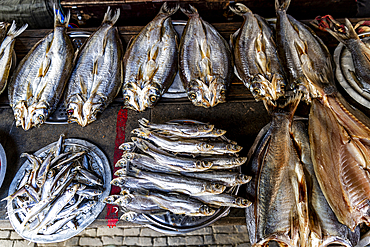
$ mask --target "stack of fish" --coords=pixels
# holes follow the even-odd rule
[[[8,201],[8,215],[17,222],[12,222],[19,234],[31,240],[48,235],[58,234],[68,229],[75,231],[79,228],[78,219],[87,214],[91,214],[91,211],[97,203],[98,197],[102,194],[103,180],[96,174],[90,163],[91,158],[87,150],[82,147],[74,146],[64,147],[62,134],[57,144],[41,156],[24,153],[21,157],[26,157],[31,164],[18,184],[16,192],[3,199]]]
[[[208,124],[190,120],[184,121],[174,121],[163,124],[154,124],[145,119],[139,120],[140,128],[133,131],[138,137],[132,137],[132,142],[124,143],[119,147],[124,150],[123,158],[117,162],[115,166],[121,168],[114,174],[119,177],[112,180],[111,184],[121,187],[121,194],[109,196],[104,202],[123,206],[125,213],[120,219],[129,219],[134,213],[161,214],[168,212],[192,216],[209,216],[215,213],[215,209],[223,206],[245,208],[251,204],[248,200],[229,194],[223,193],[227,187],[237,186],[249,182],[250,177],[239,173],[237,168],[246,162],[246,158],[235,155],[243,148],[224,137],[225,131]],[[137,149],[141,152],[133,152]]]
[[[22,60],[15,71],[9,84],[9,89],[8,93],[10,104],[14,112],[14,116],[16,121],[16,126],[21,126],[26,130],[44,123],[50,114],[55,110],[64,89],[73,67],[74,51],[71,41],[66,33],[70,16],[69,13],[63,21],[59,10],[55,17],[54,30],[36,44]],[[54,12],[56,11],[54,5]]]
[[[262,18],[253,14],[244,6],[237,4],[233,11],[245,16],[244,24],[257,31],[259,35],[242,35],[244,27],[234,35],[233,40],[237,71],[243,82],[249,86],[253,83],[260,84],[259,88],[268,88],[269,90],[254,92],[257,99],[262,99],[272,118],[271,122],[259,135],[250,153],[249,166],[253,180],[247,184],[247,193],[253,200],[253,207],[246,208],[247,224],[251,241],[256,246],[266,246],[272,241],[282,246],[326,246],[330,244],[349,246],[355,245],[359,239],[359,223],[369,224],[369,188],[368,164],[369,160],[368,143],[370,138],[369,119],[348,105],[335,88],[331,57],[325,45],[308,27],[285,13],[291,1],[287,0],[281,4],[277,0],[275,5],[277,14],[276,40],[269,34]],[[308,134],[304,123],[293,121],[293,116],[301,98],[312,105],[309,120]],[[286,82],[281,81],[280,85],[287,85],[282,91],[273,80],[273,74],[282,75]],[[244,54],[252,54],[253,61],[245,62]],[[276,51],[279,59],[273,66],[263,66],[276,60]],[[255,44],[253,52],[243,44]],[[279,44],[274,48],[272,44],[268,50],[268,41]],[[279,93],[285,91],[277,101]],[[277,67],[280,59],[281,68]],[[257,86],[251,86],[252,91]],[[267,57],[269,49],[271,54]]]

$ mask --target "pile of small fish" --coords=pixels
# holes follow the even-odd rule
[[[232,11],[243,15],[245,19],[243,26],[232,38],[233,47],[236,60],[236,70],[243,81],[251,90],[257,99],[262,99],[272,118],[271,123],[261,131],[251,151],[248,164],[253,180],[247,184],[248,198],[253,198],[253,206],[246,209],[247,223],[251,243],[255,246],[266,246],[271,242],[276,242],[281,246],[326,246],[332,244],[347,246],[356,245],[359,240],[359,225],[363,223],[369,225],[370,219],[369,209],[370,191],[369,161],[370,120],[346,102],[335,87],[331,56],[325,45],[311,29],[286,13],[291,0],[280,1],[276,0],[275,4],[277,16],[276,31],[276,39],[268,33],[261,17],[254,15],[244,5],[236,4]],[[308,132],[304,123],[292,120],[296,109],[301,99],[310,105]],[[257,35],[243,35],[244,25],[255,28]],[[254,60],[247,63],[244,57],[247,53]],[[278,45],[269,48],[267,40]],[[283,79],[277,84],[274,74]],[[353,35],[353,31],[349,30],[349,36]],[[243,46],[248,43],[253,45]]]
[[[102,179],[91,166],[91,158],[87,150],[82,146],[74,146],[64,147],[63,135],[60,136],[59,142],[42,155],[36,156],[31,154],[23,153],[20,157],[26,157],[29,161],[31,165],[26,169],[24,174],[18,184],[14,193],[3,199],[8,201],[8,216],[18,221],[12,226],[20,226],[16,230],[21,236],[24,235],[30,240],[39,238],[39,236],[58,234],[68,229],[76,230],[79,226],[78,219],[91,213],[92,208],[97,204],[98,197],[102,194],[103,183]]]
[[[120,219],[130,219],[135,213],[156,214],[162,214],[168,212],[192,216],[209,216],[215,213],[215,209],[223,206],[244,208],[250,206],[250,202],[246,199],[229,194],[223,192],[229,187],[237,186],[249,182],[251,178],[237,171],[237,168],[246,162],[246,158],[235,155],[243,148],[224,137],[226,131],[214,128],[215,126],[191,120],[181,121],[173,121],[163,124],[150,123],[147,119],[139,119],[140,127],[132,132],[139,137],[132,137],[132,142],[124,143],[120,147],[124,152],[123,157],[115,165],[121,168],[114,174],[119,177],[112,179],[111,184],[121,187],[121,195],[112,195],[105,199],[106,203],[122,206],[125,212]],[[137,149],[141,152],[133,152]]]

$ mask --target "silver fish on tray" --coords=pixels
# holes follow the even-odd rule
[[[70,37],[65,33],[69,22],[70,15],[68,14],[63,23],[60,10],[55,16],[54,30],[41,40],[35,44],[29,52],[22,60],[15,71],[9,84],[9,97],[10,105],[14,112],[16,126],[21,126],[25,130],[43,124],[50,114],[55,110],[67,81],[73,68],[74,52]]]
[[[122,83],[122,79],[123,69],[122,64],[123,48],[117,27],[113,27],[120,15],[119,7],[112,16],[109,6],[102,23],[96,32],[94,32],[86,42],[78,56],[76,64],[68,83],[65,104],[68,116],[68,122],[76,122],[83,127],[96,120],[98,112],[101,112],[111,103],[118,93]]]
[[[241,3],[236,3],[234,7],[230,6],[230,8],[234,13],[243,17],[244,21],[241,27],[230,37],[230,41],[233,52],[235,64],[235,72],[244,84],[252,93],[256,100],[266,99],[271,100],[275,100],[284,95],[286,82],[284,73],[279,60],[278,56],[273,32],[266,21],[257,14],[253,14],[251,10]]]
[[[6,35],[4,39],[1,38],[1,33],[0,36],[1,43],[0,48],[0,94],[4,91],[7,84],[8,79],[9,75],[12,65],[15,61],[12,60],[16,58],[13,55],[14,52],[15,38],[25,31],[24,30],[29,26],[26,24],[17,30],[16,29],[16,25],[14,21],[13,22]]]
[[[123,96],[125,107],[136,111],[143,111],[148,108],[152,108],[171,85],[176,74],[178,60],[177,62],[178,53],[177,34],[172,25],[170,16],[174,14],[178,9],[179,5],[173,8],[168,8],[167,3],[164,3],[160,11],[154,19],[142,29],[138,35],[130,41],[123,59],[124,69]]]
[[[229,194],[221,193],[223,194],[213,195],[207,195],[193,196],[194,198],[207,204],[210,205],[218,207],[231,207],[242,208],[246,208],[252,205],[252,202],[244,198],[235,196]]]
[[[187,177],[192,177],[220,183],[224,184],[226,186],[230,187],[234,186],[248,183],[251,179],[251,176],[245,175],[238,172],[224,171],[208,171],[204,172],[181,172],[181,174]]]
[[[189,17],[188,21],[182,35],[179,48],[179,75],[188,95],[189,100],[196,106],[201,106],[207,108],[215,106],[220,103],[226,102],[226,93],[230,85],[233,72],[232,55],[228,44],[225,39],[221,36],[215,28],[200,17],[197,9],[190,5],[190,10],[181,9],[183,13]]]

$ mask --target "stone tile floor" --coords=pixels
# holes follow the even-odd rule
[[[145,227],[116,228],[88,228],[76,236],[66,241],[52,244],[35,244],[23,239],[13,230],[0,230],[0,247],[25,247],[48,246],[52,247],[71,246],[131,246],[206,246],[235,247],[250,247],[247,230],[245,225],[223,225],[221,226],[209,226],[186,234],[176,235],[171,235],[160,233]]]

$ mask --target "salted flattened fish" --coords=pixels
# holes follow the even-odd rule
[[[16,30],[16,25],[14,21],[13,22],[4,40],[2,40],[0,32],[0,39],[2,42],[0,46],[0,92],[1,94],[4,90],[7,84],[8,77],[11,69],[14,49],[15,39],[18,36],[26,29],[28,25],[26,24],[20,28],[21,29]],[[0,23],[0,27],[1,29],[1,25]]]
[[[145,179],[162,188],[162,190],[178,192],[183,193],[190,195],[213,194],[219,194],[223,192],[226,188],[226,186],[219,183],[215,183],[208,181],[200,179],[195,178],[191,178],[178,175],[166,174],[143,171],[135,168],[131,168],[129,175],[139,178]]]
[[[179,52],[179,74],[185,89],[191,102],[196,106],[202,106],[206,108],[212,107],[220,103],[226,102],[226,93],[230,85],[233,72],[232,55],[228,44],[223,37],[219,34],[215,28],[205,21],[199,16],[198,12],[193,6],[189,6],[190,10],[181,9],[189,18],[181,38]]]
[[[253,157],[248,165],[249,170],[253,171],[254,179],[247,185],[248,198],[253,199],[253,206],[246,209],[247,225],[251,242],[255,246],[265,246],[271,241],[277,242],[282,246],[305,246],[308,240],[309,234],[309,221],[308,208],[307,185],[304,173],[304,168],[293,140],[291,136],[291,124],[294,113],[301,97],[300,95],[289,99],[284,105],[275,105],[265,101],[265,105],[272,117],[270,127],[258,146]]]
[[[325,246],[337,244],[343,246],[355,246],[359,239],[359,227],[353,232],[346,226],[340,223],[331,209],[321,190],[315,174],[311,158],[309,139],[306,128],[304,123],[299,121],[294,121],[292,124],[292,135],[298,148],[299,146],[301,160],[304,165],[305,170],[306,182],[308,180],[307,189],[309,200],[309,213],[311,221],[310,227],[309,246]]]
[[[275,6],[277,17],[276,29],[277,45],[278,52],[286,73],[289,84],[288,87],[303,92],[303,100],[310,102],[311,98],[320,97],[323,93],[320,89],[329,86],[334,87],[334,77],[331,56],[327,48],[321,40],[309,27],[298,21],[286,13],[291,0],[283,0],[283,4],[279,4],[279,0],[275,0]]]
[[[173,171],[182,172],[196,172],[203,171],[208,169],[212,166],[212,162],[204,161],[197,159],[186,158],[172,155],[164,151],[159,149],[152,144],[140,138],[135,138],[134,141],[136,143],[137,147],[145,153],[153,157],[159,164],[168,169],[172,169]]]
[[[275,100],[284,95],[285,85],[286,84],[282,67],[278,58],[276,46],[273,33],[271,29],[265,20],[257,14],[253,14],[251,10],[241,3],[236,3],[234,8],[230,6],[230,8],[233,12],[243,17],[244,21],[241,28],[236,31],[230,38],[230,42],[232,46],[235,64],[235,71],[244,84],[252,93],[256,100],[264,99]]]
[[[9,85],[9,97],[10,105],[13,109],[17,127],[21,126],[26,130],[42,124],[55,109],[64,89],[67,80],[73,67],[74,52],[72,44],[66,32],[70,16],[68,13],[63,23],[60,11],[55,16],[54,30],[36,44],[22,60],[14,73]]]
[[[338,41],[344,44],[346,48],[350,51],[352,58],[353,64],[355,69],[354,73],[351,71],[354,78],[360,88],[364,91],[370,93],[370,76],[369,72],[370,66],[370,48],[366,44],[362,42],[357,34],[354,29],[351,23],[348,19],[345,19],[345,26],[341,25],[334,20],[328,19],[330,23],[329,28],[325,27],[325,30],[335,37]],[[319,23],[314,21],[312,24],[320,27]],[[361,91],[358,93],[362,93]]]
[[[160,124],[150,123],[148,119],[143,118],[139,120],[138,120],[140,125],[147,128],[163,131],[169,134],[172,134],[177,136],[186,137],[203,137],[201,136],[210,132],[214,129],[214,125],[202,124],[190,124],[170,123]]]
[[[247,183],[251,180],[251,177],[247,175],[241,174],[237,172],[225,171],[209,171],[205,172],[182,172],[181,174],[185,176],[190,177],[202,179],[215,182],[221,183],[225,185],[226,186],[230,187]]]
[[[177,72],[178,55],[177,40],[177,35],[172,25],[170,16],[174,14],[179,9],[178,5],[174,8],[168,8],[165,2],[160,11],[154,19],[142,29],[140,33],[131,41],[123,58],[124,68],[125,73],[123,87],[123,91],[124,107],[141,112],[148,108],[152,108],[171,85]]]
[[[69,81],[65,103],[69,122],[76,122],[83,127],[96,120],[97,113],[103,111],[113,100],[118,93],[122,83],[122,63],[123,49],[117,27],[113,27],[120,15],[120,9],[117,9],[113,17],[109,7],[101,25],[97,31],[91,35],[84,45],[82,50],[79,54],[76,64]]]
[[[216,195],[208,195],[194,196],[196,199],[210,205],[220,207],[224,206],[227,207],[246,208],[250,206],[253,203],[246,199],[228,194],[224,193]]]
[[[166,138],[148,130],[144,129],[136,129],[131,132],[136,134],[140,137],[151,141],[161,148],[175,153],[181,153],[204,154],[231,154],[239,152],[243,148],[237,145],[219,141],[209,142],[204,141],[195,139],[176,138],[176,140],[172,139]],[[132,140],[138,139],[136,137],[132,137]]]

